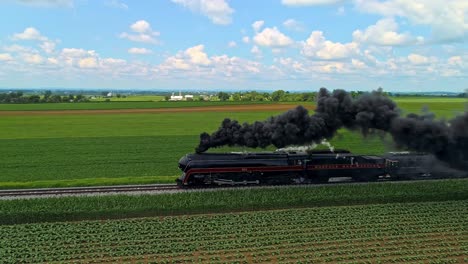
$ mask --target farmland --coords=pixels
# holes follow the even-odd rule
[[[468,179],[451,179],[413,182],[392,182],[345,185],[278,187],[258,189],[244,189],[186,192],[171,194],[127,196],[123,195],[7,200],[0,200],[0,263],[119,263],[193,263],[392,263],[466,263],[468,259],[468,221]],[[168,109],[185,107],[202,108],[223,105],[173,105],[166,107],[158,102],[111,102],[103,103],[48,105],[8,105],[12,111],[0,111],[0,188],[17,188],[167,182],[173,182],[179,172],[176,166],[179,157],[192,151],[198,142],[198,135],[204,131],[213,132],[226,116],[246,123],[265,119],[284,110],[233,111],[199,111],[136,113],[123,112],[119,109]],[[380,154],[392,148],[390,139],[373,136],[364,139],[357,133],[342,130],[331,142],[335,147],[350,149],[356,153]],[[466,109],[464,100],[443,101],[423,98],[402,98],[400,105],[406,112],[419,112],[425,104],[441,118],[449,118]],[[241,148],[220,148],[209,151],[245,150]],[[80,111],[97,110],[93,113],[73,112],[73,108]],[[63,114],[51,113],[46,111],[63,111]],[[111,109],[116,112],[98,112]]]
[[[0,110],[0,145],[3,150],[0,154],[0,188],[14,188],[116,184],[135,183],[172,182],[179,173],[175,163],[184,153],[192,152],[198,141],[198,135],[203,131],[213,132],[226,116],[244,122],[251,122],[255,120],[264,120],[283,111],[224,111],[202,112],[193,111],[154,113],[121,113],[116,109],[114,113],[75,114],[69,111],[63,115],[58,114],[50,115],[39,111],[18,115],[3,115]],[[197,106],[198,109],[208,106],[220,106],[226,102],[111,102],[109,103],[2,105],[1,110],[53,110],[94,109],[106,109],[127,107],[132,108],[156,107],[163,108]],[[358,134],[342,130],[331,142],[335,147],[349,149],[356,153],[379,154],[391,149],[391,143],[389,137],[382,141],[377,135],[364,139]],[[445,101],[424,98],[406,99],[401,97],[401,107],[407,112],[419,112],[426,105],[440,117],[448,118],[465,109],[464,99],[444,99]],[[245,150],[242,148],[221,148],[210,151]],[[16,111],[2,111],[9,114]]]
[[[60,223],[44,223],[7,226],[0,226],[0,256],[3,262],[11,263],[52,262],[97,262],[101,263],[132,262],[184,263],[188,262],[233,263],[308,263],[312,262],[353,263],[362,262],[397,263],[421,262],[428,263],[466,263],[468,246],[467,227],[468,202],[460,201],[379,205],[370,205],[314,208],[191,216]]]

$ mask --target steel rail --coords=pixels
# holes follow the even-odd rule
[[[151,184],[149,185],[130,185],[108,186],[77,187],[57,188],[49,188],[27,189],[14,189],[0,190],[0,197],[23,196],[38,196],[53,195],[76,194],[106,193],[140,192],[147,191],[158,191],[175,190],[180,188],[175,184]]]

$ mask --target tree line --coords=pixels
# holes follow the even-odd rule
[[[19,103],[17,104],[24,103],[57,103],[80,102],[88,102],[89,100],[87,97],[81,94],[75,95],[71,94],[62,96],[63,95],[54,94],[50,91],[45,91],[44,96],[36,95],[25,95],[20,91],[16,92],[0,93],[0,103],[8,103],[12,104]]]
[[[221,92],[217,93],[217,96],[220,101],[275,101],[279,102],[283,101],[288,102],[315,101],[317,97],[317,92],[290,93],[290,92],[282,90],[278,90],[271,93],[266,92],[262,93],[256,91],[240,92],[229,93],[225,92]],[[400,97],[409,96],[413,97],[416,96],[423,97],[429,95],[423,94],[403,94],[381,91],[386,96]],[[455,94],[451,96],[435,95],[433,97],[467,97],[467,93],[465,92],[459,94]],[[350,95],[354,98],[369,92],[363,91],[351,91]]]
[[[266,92],[262,93],[256,91],[240,92],[231,93],[221,92],[218,93],[217,96],[220,101],[261,101],[290,102],[311,101],[315,101],[317,96],[317,92],[292,93],[282,90],[277,90],[271,93]],[[354,91],[349,93],[354,97],[356,97],[364,93],[364,91]]]

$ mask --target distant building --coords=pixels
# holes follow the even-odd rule
[[[182,97],[181,92],[179,92],[179,95],[174,95],[174,94],[173,92],[170,98],[169,101],[182,101],[183,99],[183,95]]]
[[[181,92],[179,92],[179,95],[175,95],[173,92],[169,100],[170,101],[175,101],[190,100],[188,101],[193,100],[194,96],[192,95],[188,95],[188,94],[184,96],[183,97]]]
[[[106,97],[112,97],[113,93],[112,95],[112,92],[108,92],[110,93],[107,93]]]

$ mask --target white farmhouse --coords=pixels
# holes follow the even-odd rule
[[[182,97],[181,93],[180,91],[178,96],[174,95],[174,94],[173,92],[170,98],[169,101],[179,101],[183,100],[183,95]]]

